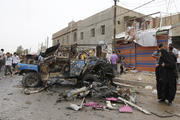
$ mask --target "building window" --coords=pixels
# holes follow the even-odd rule
[[[83,40],[84,38],[84,33],[82,31],[80,34],[80,39]]]
[[[91,37],[95,37],[95,29],[93,29],[95,28],[91,29]]]
[[[77,40],[77,34],[78,33],[74,32],[74,36],[73,39],[74,37],[74,42],[78,41]]]
[[[62,45],[64,45],[64,36],[62,39]]]
[[[74,36],[73,39],[74,37],[74,42],[78,41],[77,40],[77,34],[78,33],[74,32]]]
[[[105,33],[105,25],[102,25],[101,28],[101,34],[104,35]]]
[[[69,46],[69,35],[67,35],[67,43]]]

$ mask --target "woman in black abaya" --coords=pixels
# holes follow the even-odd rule
[[[160,83],[160,87],[158,91],[159,95],[158,93],[158,97],[162,103],[163,102],[166,100],[168,100],[168,104],[171,105],[173,100],[174,100],[176,92],[176,80],[177,76],[176,71],[176,62],[172,56],[164,49],[162,49],[161,51],[160,49],[160,54],[159,67]]]

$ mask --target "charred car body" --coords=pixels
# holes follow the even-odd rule
[[[72,79],[76,79],[77,83],[77,85],[82,86],[82,85],[91,83],[94,81],[100,81],[101,83],[105,82],[106,83],[112,83],[112,80],[114,76],[113,72],[112,67],[108,60],[104,58],[100,58],[93,56],[89,56],[89,54],[85,51],[78,51],[78,47],[81,46],[81,47],[84,45],[78,45],[76,44],[71,46],[61,47],[58,43],[58,45],[48,48],[42,56],[44,57],[44,61],[39,63],[36,65],[19,63],[18,65],[18,69],[20,73],[21,74],[25,73],[22,80],[22,83],[24,87],[36,87],[40,85],[46,85],[47,81],[52,80],[50,79],[56,77],[54,78]],[[80,59],[79,55],[84,54],[85,54],[86,58],[84,59]]]

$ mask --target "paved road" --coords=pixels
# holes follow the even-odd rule
[[[22,92],[23,88],[21,86],[21,76],[14,76],[12,77],[1,78],[0,83],[0,120],[121,120],[119,119],[126,120],[162,120],[160,119],[167,120],[179,120],[179,118],[177,117],[165,118],[158,118],[157,116],[151,115],[146,115],[133,108],[133,113],[131,114],[123,113],[119,113],[118,110],[107,110],[103,111],[99,110],[93,110],[90,108],[84,108],[80,111],[73,111],[66,108],[68,106],[70,102],[73,103],[80,103],[81,100],[78,99],[74,101],[63,101],[59,103],[55,103],[58,98],[58,93],[53,92],[49,91],[44,91],[40,93],[30,95],[26,95]],[[165,115],[164,111],[167,110],[178,113],[180,113],[180,96],[176,96],[175,102],[172,106],[168,106],[165,104],[161,104],[156,101],[156,95],[151,92],[153,90],[146,90],[142,88],[138,88],[136,89],[140,92],[137,95],[137,104],[142,107],[150,111],[156,112],[156,113]],[[105,104],[103,100],[94,100],[89,98],[87,101],[96,101],[103,105]],[[66,87],[58,87],[54,90],[61,91],[68,88]],[[123,104],[117,104],[118,109]]]

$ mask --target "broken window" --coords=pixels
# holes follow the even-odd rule
[[[104,35],[105,33],[105,25],[102,25],[101,28],[101,34]]]
[[[95,28],[91,29],[91,37],[95,37],[95,29],[93,29]]]

